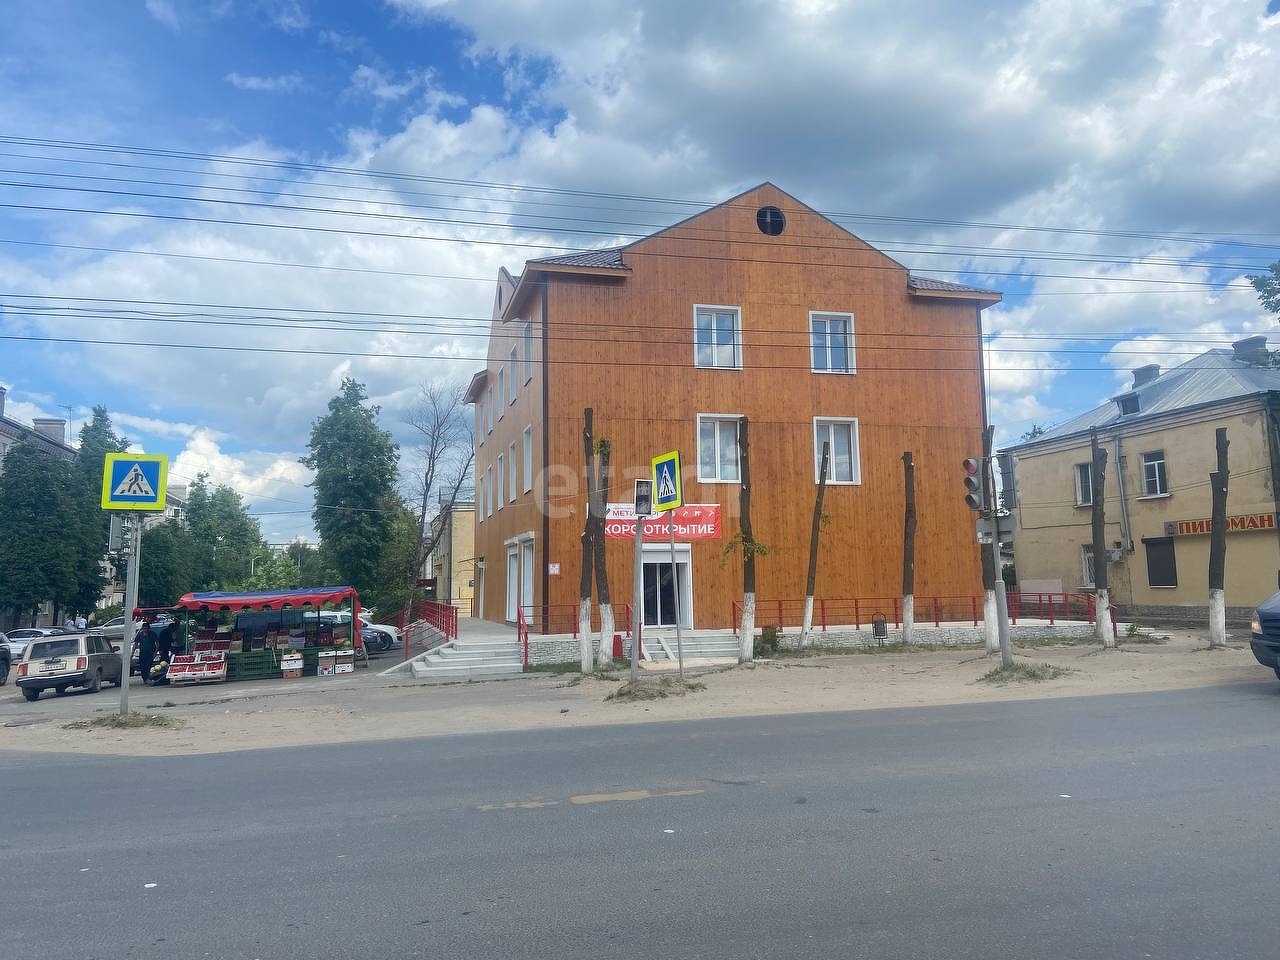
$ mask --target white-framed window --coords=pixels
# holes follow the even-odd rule
[[[508,486],[508,498],[509,502],[514,502],[517,497],[517,475],[518,465],[516,447],[516,442],[512,441],[509,445],[508,450],[508,463],[509,467]]]
[[[484,510],[485,483],[482,475],[478,481],[478,487],[476,501],[476,508],[477,522],[483,522],[486,518]]]
[[[698,481],[703,482],[738,482],[740,478],[740,466],[738,444],[738,431],[739,415],[707,415],[699,414],[697,418],[698,436],[698,458],[699,468]]]
[[[524,343],[524,378],[526,383],[532,380],[533,372],[533,323],[532,320],[525,322],[523,335]]]
[[[858,420],[854,418],[824,418],[814,417],[814,475],[816,484],[819,475],[823,443],[829,443],[828,484],[860,484],[860,459],[858,433]]]
[[[832,313],[811,311],[809,315],[811,342],[811,363],[813,372],[838,373],[856,373],[854,347],[853,314]]]
[[[1091,587],[1095,586],[1095,561],[1092,544],[1084,544],[1081,548],[1082,578],[1082,586]]]
[[[1079,463],[1074,466],[1075,486],[1075,502],[1077,506],[1090,506],[1093,501],[1091,463]]]
[[[503,454],[499,454],[496,463],[496,509],[501,510],[504,504],[505,500],[503,495],[505,483],[505,463]]]
[[[477,447],[481,446],[484,441],[485,411],[486,405],[482,396],[476,403],[476,434],[479,439],[476,444]]]
[[[486,432],[493,432],[494,416],[493,410],[494,404],[494,388],[490,386],[487,392],[487,401],[485,405],[486,415]]]
[[[486,516],[492,516],[494,511],[493,498],[493,466],[491,465],[486,468],[485,493]]]
[[[510,397],[508,402],[512,404],[516,401],[518,392],[517,387],[517,349],[514,345],[510,351],[508,362],[508,377]]]
[[[1161,496],[1168,493],[1164,453],[1161,449],[1157,451],[1145,452],[1141,454],[1143,491],[1143,496]]]
[[[524,428],[522,436],[523,442],[523,491],[527,493],[532,490],[533,482],[533,435],[532,424]]]
[[[500,367],[497,374],[497,418],[500,422],[505,411],[506,404],[505,377],[505,368]]]
[[[742,369],[741,311],[736,307],[699,305],[695,307],[695,366],[707,368]]]

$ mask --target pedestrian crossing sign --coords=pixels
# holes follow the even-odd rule
[[[101,493],[101,505],[103,509],[114,510],[163,511],[165,507],[168,463],[168,456],[130,453],[108,453],[105,460]]]
[[[679,452],[672,451],[652,459],[652,473],[654,496],[653,510],[657,514],[683,506],[683,498]]]

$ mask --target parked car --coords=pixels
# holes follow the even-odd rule
[[[0,643],[0,686],[6,685],[10,671],[12,659],[8,646],[4,643]],[[5,636],[1,632],[0,637]]]
[[[30,640],[51,636],[63,635],[75,631],[69,631],[61,627],[31,627],[29,628],[17,628],[8,632],[7,640],[1,641],[7,643],[12,660],[15,664],[21,659]]]
[[[121,682],[121,664],[118,650],[109,643],[105,637],[89,633],[54,636],[32,640],[17,668],[17,683],[27,701],[36,701],[44,689],[54,689],[60,696],[71,686],[84,687],[95,693],[104,681],[119,686]]]
[[[1251,650],[1259,663],[1272,669],[1280,679],[1280,592],[1266,600],[1255,609],[1251,624]]]

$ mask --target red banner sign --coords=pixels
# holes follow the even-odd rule
[[[1226,517],[1226,528],[1228,532],[1236,532],[1254,530],[1273,530],[1277,527],[1275,514],[1266,513]],[[1211,520],[1207,519],[1170,521],[1165,523],[1165,535],[1171,537],[1193,535],[1203,535],[1211,533]]]
[[[721,538],[720,504],[691,504],[675,509],[672,517],[676,541],[685,542],[695,540],[715,540]],[[609,503],[607,507],[605,522],[605,538],[633,540],[634,536],[635,514],[633,505],[625,503]],[[642,533],[644,541],[665,541],[669,539],[666,513],[645,517],[642,524]]]

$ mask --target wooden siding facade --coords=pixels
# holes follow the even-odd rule
[[[483,562],[478,614],[489,620],[511,620],[513,588],[533,628],[554,632],[577,602],[586,496],[582,442],[584,407],[594,409],[596,435],[612,443],[613,473],[609,502],[631,502],[634,479],[648,476],[650,458],[676,448],[682,456],[685,503],[720,504],[722,539],[684,546],[692,607],[683,620],[696,628],[727,628],[742,594],[741,552],[724,555],[738,529],[740,483],[699,480],[699,415],[749,418],[752,516],[756,540],[770,549],[757,563],[759,599],[803,598],[817,469],[816,419],[856,422],[856,482],[828,485],[815,595],[828,598],[893,598],[902,596],[905,450],[914,454],[917,513],[916,597],[968,597],[981,594],[981,563],[972,514],[963,503],[961,461],[980,453],[984,420],[980,311],[997,297],[913,288],[905,268],[768,183],[621,251],[621,268],[576,269],[530,262],[519,281],[501,276],[486,371],[474,379],[469,397],[477,404],[477,555]],[[734,308],[740,321],[740,368],[703,368],[695,364],[695,311],[699,305]],[[852,372],[814,372],[811,360],[811,311],[852,318]],[[606,541],[612,600],[620,618],[632,595],[632,542]],[[509,502],[509,473],[501,508],[489,509],[487,487],[496,486],[500,453],[506,475],[514,441],[520,473],[515,502]],[[757,211],[770,205],[783,211],[787,227],[770,237],[757,227]],[[524,489],[525,430],[532,432],[532,488]],[[513,345],[519,382],[513,399],[509,386]],[[531,572],[507,570],[511,557],[534,564]],[[528,343],[533,345],[530,380],[522,372]],[[654,560],[670,559],[664,544]]]

